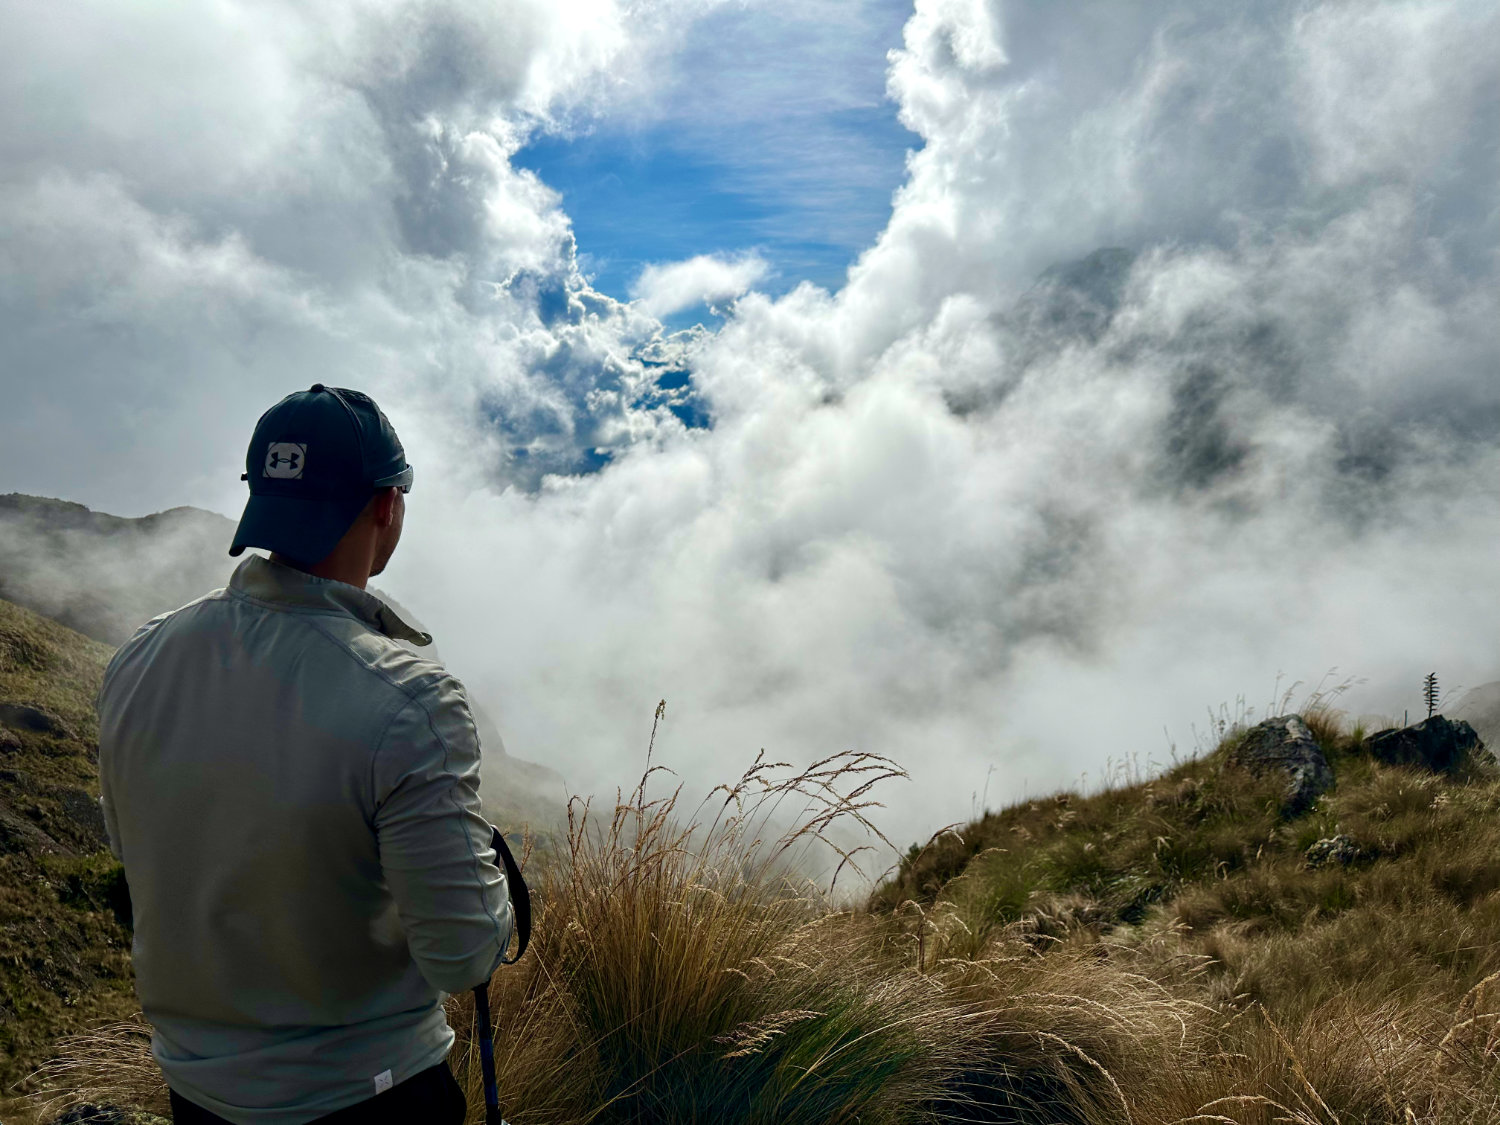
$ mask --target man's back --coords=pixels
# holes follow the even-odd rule
[[[135,909],[134,960],[142,1008],[155,1029],[154,1050],[173,1089],[229,1120],[298,1123],[356,1103],[443,1060],[453,1040],[439,1005],[440,993],[472,987],[493,972],[511,932],[510,905],[478,804],[478,743],[462,690],[450,674],[390,639],[420,637],[370,594],[253,556],[240,566],[229,587],[145,626],[113,659],[100,695],[102,788],[112,844],[124,863]]]

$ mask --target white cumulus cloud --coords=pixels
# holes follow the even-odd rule
[[[431,625],[454,668],[496,711],[513,752],[558,766],[579,790],[607,793],[637,776],[654,702],[670,700],[657,758],[697,782],[721,780],[761,749],[795,761],[850,747],[893,754],[915,778],[890,800],[887,825],[910,840],[963,815],[993,763],[992,802],[1098,775],[1106,759],[1163,757],[1216,702],[1272,703],[1275,678],[1368,677],[1344,702],[1398,715],[1433,669],[1452,687],[1500,674],[1500,492],[1500,151],[1492,144],[1500,109],[1499,12],[1484,0],[1026,2],[917,0],[887,75],[897,112],[917,137],[887,225],[836,292],[805,284],[776,299],[754,290],[770,269],[764,259],[699,257],[649,269],[623,304],[590,289],[559,194],[510,161],[529,131],[608,112],[631,90],[630,114],[656,112],[643,85],[711,3],[507,5],[453,3],[299,10],[224,3],[157,18],[114,4],[81,5],[61,36],[27,4],[1,13],[0,226],[0,338],[5,339],[0,487],[69,497],[128,514],[194,502],[237,515],[244,443],[258,413],[284,393],[320,380],[367,388],[384,405],[420,469],[403,543],[383,584]],[[669,335],[656,319],[700,302],[736,300],[721,329]],[[777,19],[775,5],[747,4],[734,20]]]
[[[753,253],[734,257],[699,255],[685,261],[649,264],[630,287],[630,296],[646,314],[660,318],[705,303],[713,304],[741,296],[769,275],[770,266],[764,259]]]

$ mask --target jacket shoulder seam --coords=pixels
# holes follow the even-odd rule
[[[349,645],[325,627],[319,618],[342,618],[352,621],[368,632],[399,647],[399,643],[356,617],[336,609],[324,610],[305,607],[290,610],[236,590],[230,590],[231,595],[274,612],[286,612],[299,617],[308,617],[308,626],[345,654],[364,670],[405,695],[410,702],[430,686],[429,681],[451,674],[433,662],[437,670],[425,672],[417,676],[411,684],[396,679],[370,664]]]

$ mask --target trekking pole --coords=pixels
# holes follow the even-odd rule
[[[486,1108],[485,1125],[507,1125],[501,1115],[498,1100],[498,1092],[493,1052],[493,1033],[488,1000],[489,980],[474,989],[478,1033]]]
[[[474,988],[476,1029],[478,1034],[486,1108],[485,1125],[507,1125],[500,1112],[493,1048],[493,1028],[489,1004],[490,980]],[[518,941],[515,957],[502,958],[502,964],[512,964],[522,956],[529,941],[531,926],[531,913],[529,891],[517,865],[500,831],[492,826],[491,845],[503,865],[510,895]]]

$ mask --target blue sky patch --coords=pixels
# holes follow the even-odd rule
[[[540,135],[513,156],[514,165],[532,170],[563,196],[563,208],[572,220],[583,270],[597,289],[624,300],[644,265],[682,260],[701,254],[760,253],[773,271],[757,288],[778,295],[806,280],[835,291],[844,283],[847,268],[888,223],[892,193],[904,178],[904,157],[921,139],[901,126],[884,90],[887,51],[901,44],[900,32],[912,5],[892,0],[842,0],[805,5],[796,15],[751,8],[728,8],[695,24],[652,112],[601,118],[580,136]],[[669,329],[711,319],[702,306],[666,318]]]

